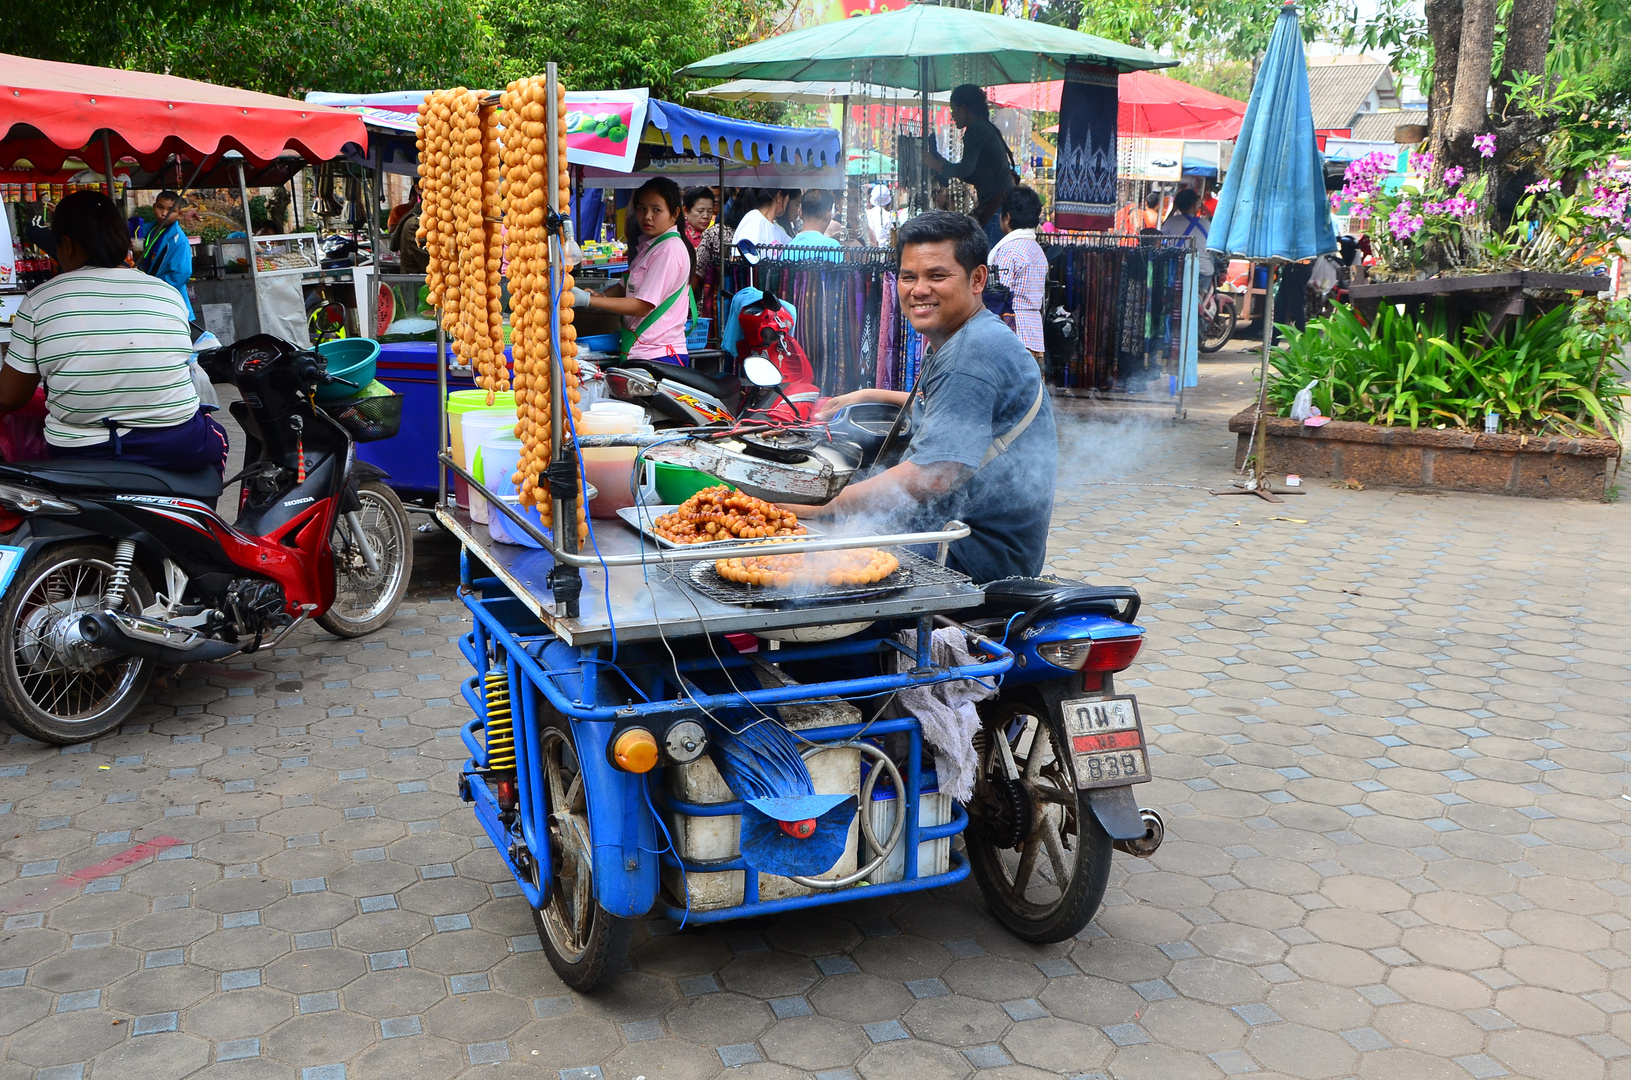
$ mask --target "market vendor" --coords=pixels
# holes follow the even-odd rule
[[[982,88],[971,84],[963,84],[955,88],[949,95],[953,124],[963,131],[963,151],[961,159],[954,163],[942,157],[931,142],[926,142],[923,149],[925,165],[942,177],[964,180],[975,188],[976,204],[973,215],[985,230],[988,244],[995,244],[1001,235],[999,216],[1005,191],[1017,184],[1013,157],[999,130],[991,120],[989,105]]]
[[[143,243],[142,255],[137,265],[141,271],[171,284],[181,295],[188,323],[194,319],[194,312],[187,294],[187,283],[192,273],[192,255],[190,243],[178,220],[183,205],[178,193],[165,189],[155,197],[153,208],[155,217],[152,225],[139,236]]]
[[[690,311],[690,283],[694,268],[694,254],[682,231],[682,194],[676,182],[665,176],[649,179],[634,193],[627,238],[630,260],[626,286],[620,283],[598,294],[579,287],[572,290],[574,308],[608,311],[622,317],[622,354],[630,360],[651,360],[689,366],[685,324]]]
[[[224,472],[228,449],[227,435],[202,405],[189,368],[193,348],[184,301],[171,286],[124,265],[128,252],[128,228],[114,202],[101,192],[78,192],[61,200],[51,220],[62,274],[27,294],[14,318],[11,349],[0,371],[0,413],[14,412],[29,403],[42,380],[46,388],[45,437],[51,457],[112,458],[182,472],[212,467]]]
[[[933,210],[899,225],[896,236],[899,305],[928,344],[917,392],[863,389],[828,400],[817,418],[825,418],[853,403],[876,402],[911,408],[911,436],[904,460],[878,475],[850,484],[824,507],[792,507],[804,518],[838,517],[862,522],[867,530],[907,528],[917,531],[938,530],[954,518],[970,525],[972,534],[950,545],[949,564],[980,583],[1011,576],[1036,576],[1042,569],[1054,495],[1057,451],[1053,413],[1038,365],[1017,336],[982,304],[989,249],[983,232],[970,216]]]

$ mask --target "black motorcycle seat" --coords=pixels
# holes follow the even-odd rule
[[[119,494],[155,495],[214,500],[222,494],[224,486],[220,473],[213,466],[190,472],[177,472],[111,459],[69,458],[0,465],[0,479],[13,478],[22,483],[33,483],[71,492],[103,491]]]
[[[1129,586],[1096,586],[1061,579],[1014,577],[990,582],[985,585],[985,601],[976,614],[980,616],[1008,620],[1017,614],[1009,633],[1019,632],[1038,620],[1048,616],[1077,613],[1099,613],[1129,624],[1135,620],[1141,604],[1137,590]]]
[[[632,361],[623,366],[637,367],[650,372],[656,377],[669,380],[692,389],[699,390],[712,395],[724,402],[728,402],[741,394],[742,386],[739,378],[733,374],[713,375],[675,364],[669,364],[658,361]]]

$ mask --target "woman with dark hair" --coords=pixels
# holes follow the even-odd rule
[[[963,131],[963,153],[960,161],[953,163],[940,156],[931,142],[924,146],[924,164],[942,177],[962,179],[975,187],[977,204],[972,214],[986,231],[988,243],[995,244],[1000,237],[999,212],[1004,194],[1017,183],[1013,156],[990,117],[989,105],[982,88],[971,84],[961,84],[950,93],[952,122]]]
[[[1015,321],[1015,331],[1026,348],[1041,362],[1044,346],[1041,312],[1046,297],[1047,259],[1036,240],[1036,229],[1041,219],[1041,198],[1032,188],[1017,186],[1007,190],[999,217],[1003,235],[991,250],[988,261],[994,275],[1010,291]]]
[[[42,379],[46,387],[45,437],[52,457],[114,458],[177,471],[192,471],[211,466],[224,471],[228,437],[201,403],[189,369],[193,349],[183,297],[169,283],[124,265],[129,250],[127,225],[112,200],[100,192],[78,192],[59,202],[51,223],[62,274],[26,295],[14,319],[11,349],[0,372],[0,414],[26,406]]]
[[[685,366],[689,364],[685,327],[690,308],[690,281],[694,270],[692,246],[681,231],[683,200],[679,186],[669,177],[655,177],[645,182],[634,194],[628,218],[627,238],[630,261],[626,282],[597,295],[581,288],[573,288],[574,307],[609,311],[623,318],[622,353],[629,359],[656,360]]]
[[[699,309],[714,318],[719,318],[715,308],[720,272],[721,251],[730,251],[734,242],[734,230],[746,213],[751,189],[729,191],[722,214],[704,231],[700,243],[696,245],[695,269],[691,284],[699,299]]]
[[[784,246],[792,244],[791,236],[778,221],[786,213],[791,197],[796,197],[797,192],[771,189],[754,189],[749,200],[752,207],[744,216],[734,230],[736,241],[748,239],[758,246],[775,245]]]
[[[700,246],[705,232],[713,219],[716,203],[715,195],[711,187],[699,186],[685,190],[683,198],[684,216],[684,232],[694,251]]]

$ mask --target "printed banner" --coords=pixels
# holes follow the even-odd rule
[[[1118,78],[1116,69],[1072,61],[1068,67],[1061,94],[1058,154],[1056,158],[1055,223],[1059,229],[1074,231],[1101,231],[1113,228],[1116,209]]]
[[[568,92],[566,96],[567,111],[565,130],[568,149],[568,161],[573,164],[598,166],[624,173],[632,171],[639,142],[646,123],[649,93],[645,88],[631,90]]]
[[[1122,177],[1135,180],[1176,182],[1180,179],[1185,145],[1184,139],[1122,138],[1119,142],[1120,172]]]

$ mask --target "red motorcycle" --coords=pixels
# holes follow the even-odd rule
[[[389,437],[400,423],[401,398],[368,398],[319,407],[312,394],[331,382],[321,355],[262,334],[199,356],[213,382],[235,382],[243,398],[230,409],[247,434],[245,469],[226,483],[242,480],[237,521],[230,525],[214,508],[225,484],[214,467],[185,474],[114,460],[67,459],[0,466],[0,587],[0,713],[16,730],[47,743],[66,744],[91,740],[119,726],[139,702],[157,668],[271,650],[308,618],[342,638],[366,635],[389,622],[408,586],[413,534],[403,507],[376,467],[354,460],[353,441]]]

